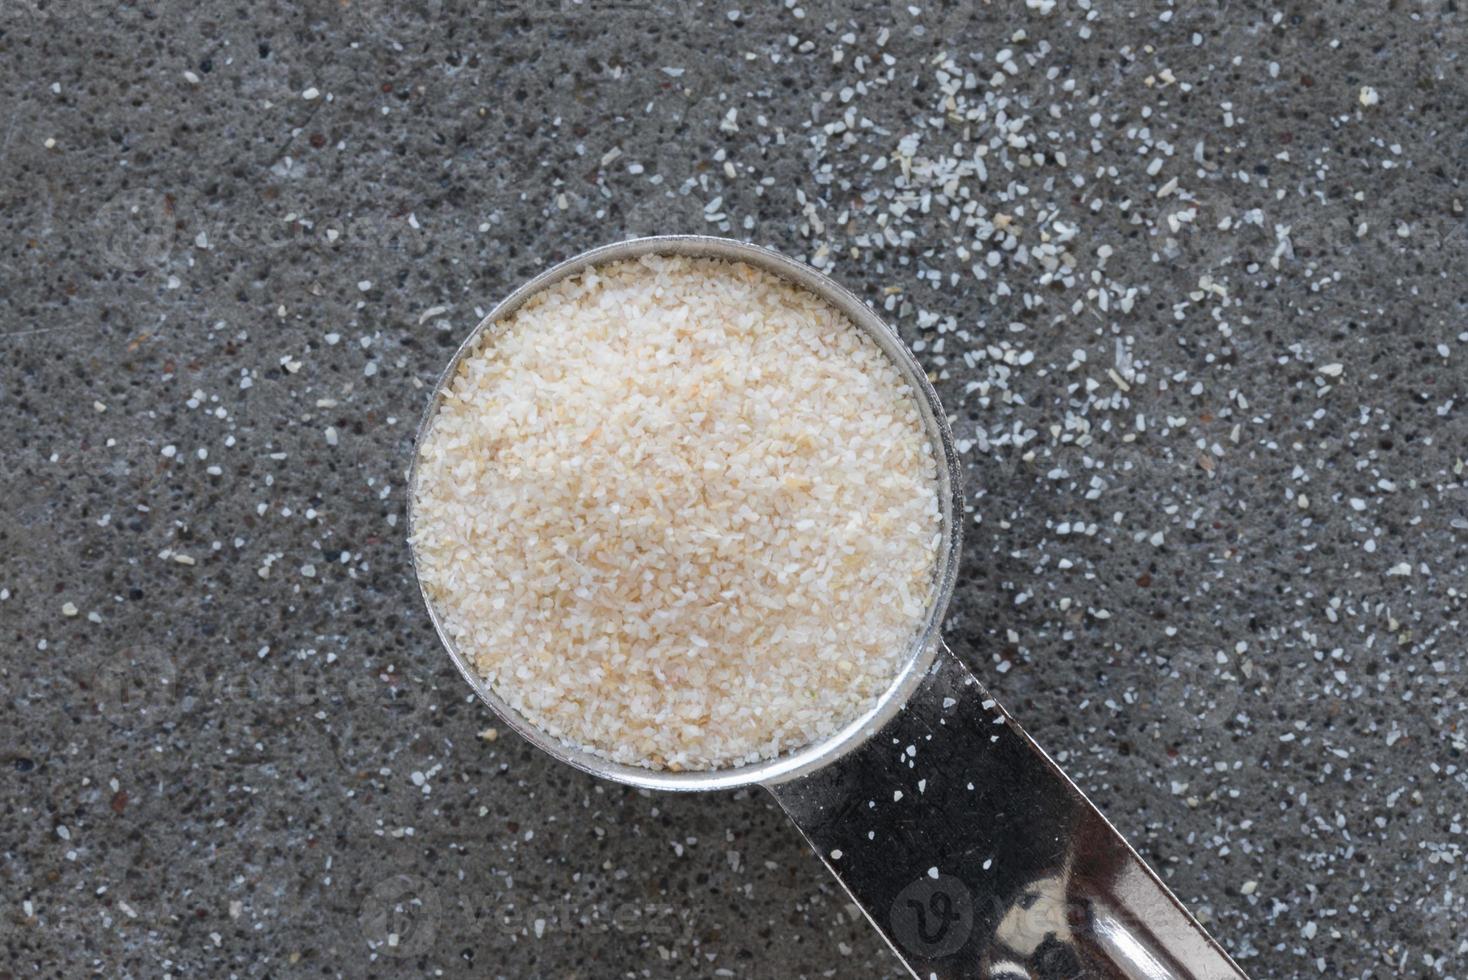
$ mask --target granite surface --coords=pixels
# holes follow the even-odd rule
[[[693,230],[759,241],[815,263],[881,306],[935,377],[968,465],[965,565],[946,631],[951,642],[1255,977],[1468,977],[1464,853],[1468,554],[1467,13],[1455,2],[791,2],[336,0],[116,4],[102,0],[3,0],[0,10],[0,560],[0,977],[898,977],[902,969],[764,793],[657,796],[595,781],[540,756],[467,697],[420,606],[403,536],[404,474],[427,390],[457,342],[498,297],[557,258],[630,234]]]

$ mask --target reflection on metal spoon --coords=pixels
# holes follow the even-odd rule
[[[901,712],[857,748],[815,770],[766,784],[916,977],[926,980],[1072,980],[1083,977],[1153,980],[1196,978],[1236,980],[1245,976],[1102,816],[945,647]]]

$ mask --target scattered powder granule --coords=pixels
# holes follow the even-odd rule
[[[862,713],[896,676],[930,602],[941,530],[936,463],[911,388],[874,342],[818,296],[741,262],[653,256],[588,270],[545,290],[486,333],[453,377],[419,450],[413,536],[419,574],[450,639],[502,698],[542,731],[618,762],[668,769],[705,770],[758,761],[824,738]]]

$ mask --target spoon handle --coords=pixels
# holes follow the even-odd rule
[[[938,980],[1102,977],[1147,980],[1158,978],[1247,978],[1106,819],[949,650],[944,645],[903,711],[850,752],[813,771],[765,785],[916,978]]]

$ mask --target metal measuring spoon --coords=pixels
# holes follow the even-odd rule
[[[911,384],[931,445],[941,447],[940,486],[942,537],[933,599],[899,676],[864,715],[824,740],[763,763],[710,771],[671,772],[614,763],[543,733],[501,699],[458,650],[424,591],[430,618],[457,668],[480,698],[517,732],[553,757],[593,775],[641,788],[674,791],[730,789],[758,785],[767,788],[913,974],[923,980],[1080,978],[1245,978],[1243,973],[1092,804],[942,642],[939,631],[957,573],[962,523],[961,471],[944,412],[924,372],[894,331],[854,294],[812,268],[758,246],[707,236],[662,236],[629,240],[584,252],[533,278],[495,307],[460,346],[435,388],[417,436],[420,445],[439,409],[445,388],[481,336],[537,292],[587,268],[655,253],[742,261],[807,289],[837,309],[878,344]],[[408,528],[412,536],[417,479],[417,452],[409,476]]]

